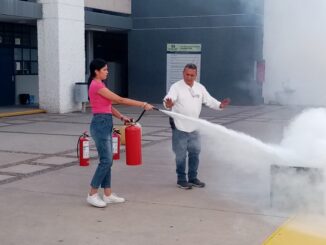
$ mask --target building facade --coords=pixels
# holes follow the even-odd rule
[[[101,57],[109,61],[112,71],[112,79],[116,77],[117,81],[125,80],[124,84],[114,84],[115,91],[127,95],[127,89],[123,85],[127,84],[127,32],[132,29],[131,10],[131,0],[112,0],[108,1],[90,0],[40,0],[36,1],[0,0],[0,71],[2,87],[0,97],[0,106],[12,105],[21,103],[22,95],[29,95],[30,103],[38,104],[40,108],[53,112],[64,113],[81,109],[79,103],[74,102],[74,87],[76,82],[84,82],[87,78],[87,68],[90,60],[96,57]]]
[[[132,2],[133,20],[133,29],[129,35],[129,75],[130,79],[129,90],[135,97],[143,99],[147,96],[150,101],[160,101],[166,91],[167,43],[186,44],[201,44],[201,61],[200,82],[204,84],[212,95],[217,98],[230,97],[233,104],[244,105],[249,105],[262,103],[262,91],[261,84],[257,82],[255,71],[257,62],[262,59],[262,31],[263,25],[262,20],[263,8],[262,1],[252,0],[248,1],[236,0],[207,0],[203,1],[191,0],[186,1],[178,0],[171,1],[149,0],[138,0]]]
[[[208,0],[202,1],[190,0],[186,2],[179,0],[168,1],[154,0],[34,0],[27,1],[17,0],[0,0],[0,73],[1,79],[0,106],[12,105],[22,103],[23,95],[30,95],[30,102],[50,112],[62,113],[79,110],[81,105],[75,102],[73,94],[75,83],[87,81],[89,62],[94,58],[103,58],[109,62],[110,74],[107,84],[113,91],[123,96],[149,101],[153,103],[160,103],[167,89],[168,73],[170,58],[167,45],[196,45],[200,47],[200,80],[215,98],[230,97],[235,105],[251,105],[265,103],[326,105],[321,93],[326,75],[323,68],[324,58],[317,55],[325,50],[325,36],[322,30],[323,16],[325,16],[325,3],[321,0],[312,5],[306,0],[300,0],[300,8],[291,8],[295,4],[294,0],[279,1],[269,0]],[[302,22],[307,8],[315,17]],[[310,39],[302,39],[302,32],[309,33]],[[302,50],[300,58],[296,50]]]

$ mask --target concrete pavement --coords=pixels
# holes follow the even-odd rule
[[[280,225],[287,219],[287,215],[276,212],[269,206],[269,182],[268,177],[242,171],[237,164],[231,165],[225,161],[212,158],[204,138],[199,176],[208,186],[203,189],[181,190],[176,187],[176,179],[174,157],[171,148],[171,134],[167,116],[159,112],[147,112],[140,122],[143,127],[143,165],[136,167],[126,166],[124,155],[113,165],[113,190],[128,200],[125,204],[110,205],[103,209],[92,208],[85,203],[90,180],[96,167],[97,154],[93,144],[91,148],[92,164],[88,167],[79,167],[76,157],[76,141],[83,131],[88,130],[91,117],[91,113],[47,114],[30,115],[0,119],[0,241],[2,245],[21,244],[27,245],[44,244],[134,244],[194,244],[251,245],[260,244]],[[219,112],[203,109],[202,118],[251,135],[265,142],[278,143],[281,139],[284,126],[303,109],[277,106],[263,106],[241,107],[231,106],[226,110]],[[142,112],[137,108],[118,106],[124,114],[135,118]],[[233,152],[231,147],[222,159],[226,159],[228,155],[241,154],[241,149]],[[219,144],[210,141],[211,146],[218,148]]]

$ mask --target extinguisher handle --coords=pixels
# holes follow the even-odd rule
[[[120,130],[115,128],[113,128],[113,132],[119,134],[121,134]]]

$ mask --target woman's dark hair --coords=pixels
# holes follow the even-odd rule
[[[107,62],[105,60],[101,59],[94,59],[90,64],[89,68],[90,70],[90,75],[88,79],[88,87],[89,87],[91,82],[94,78],[96,75],[95,71],[98,70],[100,70],[107,65]]]

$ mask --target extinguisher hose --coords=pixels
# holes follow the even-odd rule
[[[138,118],[135,122],[136,123],[142,118],[146,111],[147,110],[143,110],[139,117]],[[160,111],[158,108],[154,107],[152,108],[155,110]]]
[[[136,123],[142,118],[146,111],[147,110],[143,110],[139,117],[138,118],[135,122]]]

